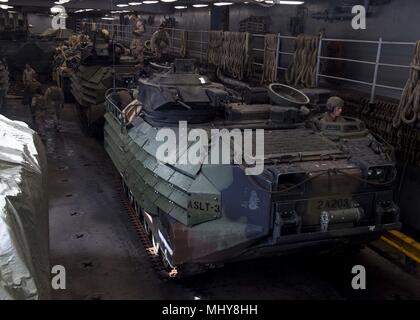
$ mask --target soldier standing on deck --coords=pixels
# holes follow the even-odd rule
[[[142,36],[145,30],[143,21],[135,15],[131,15],[133,16],[130,16],[130,20],[133,26],[133,38],[130,44],[130,48],[132,56],[135,58],[138,67],[143,68],[144,66],[144,42],[142,38]]]
[[[40,90],[40,84],[36,81],[37,75],[36,73],[29,64],[26,64],[23,73],[22,82],[23,80],[24,90],[24,94],[22,103],[30,109],[33,121],[35,121],[35,112],[32,105],[32,101],[34,93],[38,91],[39,88]]]
[[[31,83],[29,83],[25,89],[23,100],[23,104],[27,106],[28,106],[29,109],[31,113],[32,119],[35,122],[36,119],[34,103],[34,96],[37,94],[42,93],[41,84],[35,79],[33,79]]]
[[[46,102],[41,90],[39,89],[35,94],[33,98],[33,109],[35,113],[35,122],[37,131],[41,139],[45,139],[45,120],[46,116],[47,108]]]
[[[46,104],[51,107],[54,112],[55,116],[55,129],[58,131],[60,128],[61,113],[64,106],[64,96],[61,88],[59,88],[56,81],[54,81],[52,86],[47,89],[44,96]]]
[[[23,83],[25,87],[33,82],[37,77],[37,75],[35,71],[29,64],[25,64],[25,68],[23,72]]]
[[[161,59],[164,54],[167,54],[168,47],[170,46],[170,38],[168,33],[165,29],[166,26],[165,23],[161,23],[158,30],[152,35],[151,42],[151,47],[152,51],[156,56],[157,59]]]

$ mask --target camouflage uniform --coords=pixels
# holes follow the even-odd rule
[[[25,67],[23,74],[23,83],[25,87],[29,85],[33,82],[36,81],[36,75],[37,75],[33,68],[26,69]]]
[[[346,121],[345,118],[341,116],[337,117],[332,116],[331,113],[327,112],[328,113],[325,113],[322,119],[322,121],[329,122],[344,122]]]
[[[151,40],[151,45],[152,53],[153,51],[158,59],[160,59],[161,58],[163,54],[167,54],[168,50],[169,45],[170,47],[170,38],[168,33],[164,29],[160,29],[153,34]]]
[[[144,65],[144,42],[142,38],[142,34],[143,34],[145,30],[143,21],[135,15],[131,15],[133,16],[130,16],[130,20],[133,26],[133,39],[130,44],[130,48],[132,56],[134,57],[137,63],[137,66],[142,68]]]
[[[24,94],[22,102],[26,107],[27,105],[30,110],[33,121],[35,121],[35,117],[36,117],[35,113],[35,109],[32,102],[33,98],[35,94],[41,94],[42,92],[41,88],[41,84],[35,80],[31,80],[33,81],[31,83],[27,83],[24,90]]]
[[[136,36],[135,35],[130,45],[130,48],[132,56],[134,57],[138,65],[138,66],[143,67],[144,63],[144,43],[143,41],[140,37]]]
[[[45,99],[42,94],[35,94],[34,99],[33,108],[35,112],[35,120],[36,128],[38,133],[41,138],[45,138],[45,123],[47,107]]]
[[[33,95],[33,87],[36,82],[36,72],[31,68],[27,69],[26,67],[23,72],[22,81],[23,81],[24,89],[23,103],[24,105],[28,105],[31,110],[32,117],[34,120],[34,114],[32,109],[31,108],[31,103]]]
[[[64,104],[64,96],[62,91],[59,87],[55,86],[51,86],[53,87],[48,88],[45,94],[45,100],[48,105],[54,110],[55,118],[55,126],[58,130],[58,128],[60,124],[61,112],[63,108]]]

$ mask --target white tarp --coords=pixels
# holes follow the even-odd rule
[[[49,235],[48,210],[48,201],[46,191],[46,177],[47,173],[45,151],[42,143],[37,134],[24,123],[10,120],[0,114],[0,299],[50,299]]]

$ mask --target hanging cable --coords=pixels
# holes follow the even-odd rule
[[[208,54],[208,63],[213,65],[217,67],[221,67],[222,52],[223,36],[223,32],[219,31],[212,31],[209,33]]]
[[[187,41],[188,35],[186,30],[182,30],[180,34],[180,56],[183,58],[185,58],[187,54]]]
[[[402,123],[410,125],[420,120],[420,41],[417,41],[411,66],[409,78],[406,84],[398,107],[393,120],[393,124],[394,128],[399,128]]]
[[[263,84],[276,82],[276,62],[277,52],[276,54],[277,48],[277,35],[273,34],[267,34],[264,38],[264,53],[263,72],[261,82]]]
[[[316,75],[317,59],[320,35],[314,36],[309,36],[301,34],[296,39],[296,50],[293,59],[286,72],[286,83],[297,87],[312,88],[316,87]]]

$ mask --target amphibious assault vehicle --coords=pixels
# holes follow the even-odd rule
[[[112,53],[113,45],[109,43],[109,39],[105,39],[94,32],[93,40],[93,44],[81,49],[81,59],[80,64],[75,72],[70,75],[70,90],[80,109],[80,114],[85,125],[94,133],[99,129],[102,133],[103,127],[103,116],[105,112],[104,101],[105,92],[114,85],[121,87],[129,87],[134,81],[135,74],[134,61],[132,58],[126,56],[122,57],[116,54],[114,58]],[[113,65],[114,59],[119,63]],[[115,44],[115,48],[120,44]]]
[[[271,255],[298,249],[359,244],[378,238],[385,230],[399,228],[399,210],[393,201],[393,184],[396,174],[392,148],[379,138],[372,135],[358,119],[346,117],[345,122],[329,123],[301,106],[309,103],[308,97],[296,89],[279,84],[271,84],[268,89],[272,103],[251,105],[232,101],[231,94],[220,84],[209,82],[207,78],[197,74],[182,61],[175,61],[173,69],[165,73],[157,73],[147,79],[140,80],[138,91],[112,90],[108,93],[105,132],[105,148],[120,173],[131,202],[150,236],[156,253],[160,255],[166,268],[175,268],[179,275],[199,272],[231,261]],[[158,140],[162,128],[171,128],[179,141],[187,135],[179,131],[180,121],[187,121],[189,130],[200,128],[211,134],[212,129],[236,129],[240,131],[264,129],[264,169],[260,175],[246,175],[247,165],[233,161],[229,164],[210,164],[206,161],[190,164],[161,162],[156,153],[163,142]],[[184,151],[177,150],[174,158],[179,159],[195,146],[190,140]],[[237,156],[236,141],[228,141],[232,154]],[[208,147],[208,160],[213,150]]]

